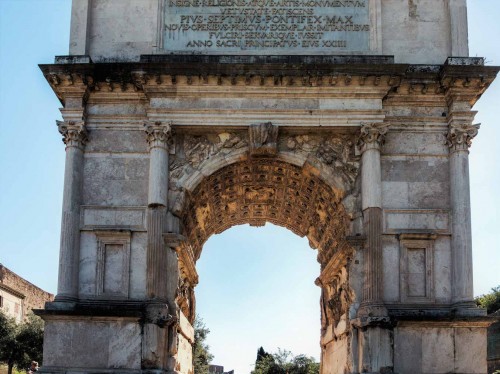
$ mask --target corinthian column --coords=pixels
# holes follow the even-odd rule
[[[461,310],[476,307],[473,300],[472,251],[471,224],[470,199],[469,172],[469,166],[468,155],[472,140],[478,133],[479,125],[472,125],[469,123],[461,123],[457,124],[452,121],[449,126],[449,130],[447,134],[447,143],[450,149],[450,187],[452,218],[452,259],[453,265],[452,269],[453,279],[453,301],[457,310]]]
[[[61,233],[59,266],[58,285],[58,292],[56,297],[56,301],[74,301],[78,299],[79,258],[79,224],[83,174],[83,153],[84,147],[88,139],[84,121],[57,121],[58,128],[63,137],[63,141],[66,146],[66,154],[63,199]]]
[[[145,128],[150,155],[149,180],[148,203],[148,239],[147,262],[147,294],[148,298],[167,302],[167,278],[168,254],[164,244],[163,235],[165,230],[167,206],[168,184],[168,164],[169,148],[172,138],[172,131],[169,123],[155,122],[146,122]]]
[[[381,165],[380,158],[380,147],[384,144],[385,135],[388,130],[388,125],[382,123],[362,124],[360,137],[358,141],[358,146],[362,153],[362,167],[361,171],[362,183],[362,205],[364,224],[367,240],[367,247],[365,253],[365,278],[362,302],[360,314],[366,314],[372,316],[386,316],[386,311],[382,301],[382,245],[381,241],[382,213]]]

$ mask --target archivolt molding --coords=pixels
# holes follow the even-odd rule
[[[181,215],[186,191],[192,192],[201,182],[205,178],[217,171],[232,164],[246,160],[252,155],[249,144],[249,132],[243,130],[233,131],[210,132],[203,134],[179,134],[175,142],[177,148],[170,161],[170,180],[169,184],[170,198],[170,210],[177,215]],[[317,176],[336,191],[342,191],[342,198],[355,188],[355,183],[359,169],[359,158],[354,153],[354,146],[355,138],[353,134],[328,133],[310,134],[300,134],[283,132],[277,139],[277,153],[272,158],[298,167],[305,170],[309,173]]]

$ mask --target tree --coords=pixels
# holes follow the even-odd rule
[[[262,346],[258,349],[257,353],[256,364],[264,359],[269,356],[271,355],[265,351]]]
[[[305,355],[300,355],[294,356],[290,351],[279,349],[277,353],[269,354],[262,347],[258,350],[255,368],[252,374],[319,374],[319,363],[317,363],[313,357],[309,357]]]
[[[487,309],[488,314],[494,313],[500,309],[500,284],[499,286],[492,288],[492,292],[488,294],[476,297],[475,301],[478,306]]]
[[[193,366],[194,374],[208,374],[209,370],[209,364],[213,358],[213,355],[209,351],[209,347],[206,343],[206,339],[210,331],[205,325],[202,319],[197,315],[196,316],[193,324],[194,330],[194,337],[193,360]]]
[[[4,363],[8,365],[8,374],[12,374],[12,370],[14,366],[20,369],[27,367],[32,360],[41,362],[43,351],[43,321],[38,317],[32,314],[29,315],[27,320],[17,326],[14,319],[7,316],[0,310],[0,362]]]

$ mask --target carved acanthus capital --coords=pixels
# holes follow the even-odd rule
[[[277,153],[278,126],[273,125],[270,121],[266,123],[254,124],[249,126],[250,154],[252,156],[271,156]]]
[[[383,123],[367,123],[361,125],[360,133],[357,144],[358,148],[363,152],[368,149],[378,149],[384,144],[385,140],[385,136],[387,133],[390,125]]]
[[[164,123],[160,121],[149,121],[144,124],[145,131],[147,135],[147,141],[150,149],[157,147],[168,149],[172,142],[172,122]]]
[[[479,124],[474,125],[468,124],[452,124],[449,128],[448,132],[446,136],[446,142],[450,149],[456,151],[462,150],[467,151],[472,144],[472,140],[478,133],[480,126]]]
[[[68,147],[74,147],[83,148],[88,141],[88,133],[86,129],[84,121],[60,121],[56,121],[59,131],[63,137],[64,144]]]

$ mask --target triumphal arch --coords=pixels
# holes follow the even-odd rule
[[[374,373],[486,373],[486,328],[491,321],[473,303],[468,155],[472,140],[479,133],[471,108],[491,83],[499,69],[485,65],[482,58],[468,58],[466,0],[73,0],[69,56],[57,56],[54,64],[40,67],[62,105],[62,121],[56,122],[66,147],[58,296],[40,313],[46,322],[43,373],[192,373],[193,320],[195,312],[196,263],[208,238],[235,225],[275,223],[308,238],[322,269],[315,282],[322,291],[320,310],[321,374]]]

